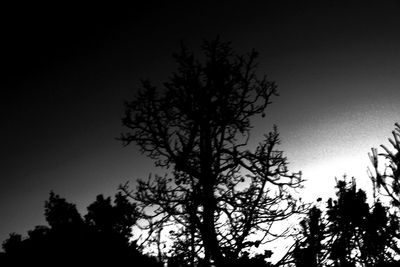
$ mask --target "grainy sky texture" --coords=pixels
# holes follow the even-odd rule
[[[219,35],[242,54],[254,48],[260,52],[258,73],[265,74],[279,85],[280,97],[275,99],[264,120],[257,119],[252,136],[256,142],[277,123],[281,133],[282,145],[293,171],[302,170],[307,183],[303,193],[305,199],[328,198],[332,193],[334,178],[346,174],[357,177],[360,185],[370,187],[366,172],[369,163],[367,153],[371,147],[386,143],[395,122],[400,120],[400,5],[398,1],[333,1],[274,1],[280,4],[248,3],[234,4],[230,1],[216,3],[209,1],[140,4],[133,8],[102,6],[5,6],[1,17],[2,37],[1,63],[3,68],[1,83],[0,180],[0,242],[11,232],[23,233],[39,224],[44,224],[44,203],[51,189],[76,204],[82,213],[86,212],[85,207],[95,199],[96,194],[114,195],[119,184],[129,180],[134,184],[135,180],[156,172],[152,162],[141,155],[134,145],[125,148],[115,139],[123,130],[120,119],[123,114],[123,102],[134,97],[140,78],[148,78],[161,85],[176,67],[170,54],[179,50],[180,40],[197,50],[203,38],[212,39]]]

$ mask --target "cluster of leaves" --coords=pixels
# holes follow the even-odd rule
[[[121,264],[134,261],[139,266],[146,264],[150,266],[162,266],[155,260],[142,254],[134,242],[130,242],[131,234],[131,228],[137,220],[137,213],[136,206],[128,201],[127,197],[120,193],[116,194],[113,204],[110,197],[105,198],[101,195],[97,196],[96,201],[88,206],[88,212],[83,218],[78,212],[75,205],[67,201],[51,191],[49,198],[45,203],[45,216],[48,226],[37,226],[32,230],[28,231],[28,236],[23,238],[20,234],[11,233],[8,239],[3,242],[3,248],[5,252],[2,262],[15,266],[28,263],[40,266],[56,266],[66,264],[74,265],[87,264],[92,266],[100,264]]]

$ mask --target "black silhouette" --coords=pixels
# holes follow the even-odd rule
[[[337,267],[348,266],[364,266],[368,267],[377,266],[395,266],[400,263],[396,261],[396,237],[400,225],[399,224],[397,218],[389,214],[387,209],[378,201],[374,203],[371,208],[368,203],[365,192],[360,189],[357,190],[355,179],[349,182],[345,179],[337,181],[337,200],[328,199],[326,213],[324,216],[321,209],[314,207],[310,210],[308,217],[301,223],[302,229],[293,252],[293,256],[296,266],[333,266]]]
[[[314,205],[303,204],[294,193],[303,184],[301,173],[289,173],[287,159],[279,148],[280,140],[276,125],[252,151],[250,137],[253,119],[265,116],[266,109],[277,94],[277,86],[265,78],[256,76],[257,54],[254,50],[244,56],[236,53],[229,44],[217,40],[204,42],[201,50],[203,54],[199,59],[184,46],[179,54],[173,55],[179,68],[159,90],[148,81],[143,81],[141,90],[133,101],[126,103],[126,112],[123,122],[128,131],[120,137],[125,145],[135,142],[144,154],[155,160],[156,166],[166,169],[165,176],[156,175],[140,181],[136,190],[131,190],[128,184],[121,185],[120,190],[113,198],[100,195],[87,208],[87,214],[82,217],[74,204],[52,192],[45,204],[44,214],[48,225],[37,225],[24,236],[13,233],[1,244],[5,252],[0,252],[0,266],[137,266],[200,267],[251,266],[260,267],[283,266],[312,267],[392,267],[400,266],[400,125],[397,123],[390,139],[391,148],[382,145],[383,153],[373,148],[370,157],[373,167],[369,174],[373,183],[374,197],[368,202],[366,191],[357,188],[356,180],[344,178],[336,181],[336,196],[323,203],[320,197]],[[276,263],[268,262],[273,253],[266,245],[269,241],[283,237],[294,237],[292,248]],[[300,215],[299,229],[290,232],[285,229],[275,232],[271,231],[277,222],[289,220],[294,215]],[[144,255],[143,245],[156,245],[158,256]],[[132,241],[132,228],[136,224],[142,231],[142,239]]]
[[[101,236],[103,235],[113,239],[118,240],[123,244],[127,244],[127,243],[131,237],[131,227],[135,224],[138,217],[137,213],[136,206],[129,202],[127,198],[120,193],[115,196],[114,206],[112,205],[110,197],[106,198],[101,195],[97,196],[96,201],[87,207],[88,212],[85,216],[85,221],[95,233]]]
[[[257,53],[253,51],[244,56],[233,51],[229,44],[217,40],[203,43],[204,57],[199,61],[188,49],[183,46],[180,54],[174,55],[178,69],[160,91],[148,81],[142,81],[142,89],[135,100],[126,104],[126,114],[122,123],[130,130],[120,138],[127,145],[134,141],[146,155],[155,160],[157,166],[170,168],[171,172],[164,176],[155,176],[139,183],[138,191],[134,194],[130,192],[126,185],[121,188],[139,203],[142,217],[148,220],[148,228],[153,241],[158,242],[159,230],[171,223],[178,226],[175,235],[175,242],[179,236],[184,240],[186,249],[184,253],[180,255],[193,265],[195,261],[213,262],[217,267],[240,259],[246,249],[263,244],[271,237],[269,230],[274,223],[285,219],[300,210],[298,202],[290,193],[290,189],[299,187],[302,181],[300,173],[289,173],[286,159],[277,147],[280,142],[278,133],[276,128],[268,134],[253,152],[246,149],[252,125],[251,120],[257,115],[264,118],[266,109],[277,94],[276,85],[265,78],[258,78],[255,72]],[[264,235],[257,235],[258,231],[262,231]]]
[[[393,147],[394,151],[389,149],[384,145],[380,145],[384,150],[384,152],[378,154],[377,149],[372,147],[372,153],[368,154],[373,165],[373,172],[370,172],[370,177],[373,182],[375,191],[382,192],[383,190],[383,194],[390,197],[393,205],[400,208],[400,124],[396,123],[395,128],[392,133],[393,139],[389,138],[389,141]]]
[[[143,255],[134,242],[130,242],[131,228],[136,223],[136,207],[132,204],[121,194],[115,195],[114,206],[111,202],[111,198],[104,198],[101,194],[88,208],[88,213],[83,220],[74,204],[69,203],[63,198],[51,192],[49,199],[45,204],[45,217],[49,226],[36,226],[34,230],[28,231],[28,235],[25,239],[20,235],[12,233],[8,239],[3,242],[4,255],[0,258],[2,266],[22,266],[26,264],[41,266],[79,266],[85,264],[91,266],[117,265],[142,266],[163,266],[153,258]]]
[[[296,238],[299,238],[294,249],[293,254],[294,262],[297,267],[313,267],[322,266],[323,263],[326,257],[326,249],[323,243],[325,236],[325,226],[321,218],[322,212],[320,209],[315,206],[310,209],[307,218],[300,222],[301,228],[301,234]]]

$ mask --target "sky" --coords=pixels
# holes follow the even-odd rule
[[[368,153],[371,147],[387,144],[395,122],[400,122],[400,1],[332,1],[288,1],[240,3],[203,1],[158,3],[153,1],[130,7],[56,5],[50,6],[4,6],[1,21],[3,47],[0,60],[3,67],[0,98],[1,123],[0,140],[0,242],[12,232],[23,233],[37,225],[44,224],[44,203],[51,190],[77,205],[82,215],[98,194],[115,195],[119,184],[129,181],[133,187],[137,178],[147,178],[149,173],[161,173],[134,145],[124,147],[116,139],[124,129],[121,122],[124,110],[124,101],[133,99],[141,78],[147,78],[159,84],[166,80],[176,67],[170,55],[178,50],[181,40],[197,50],[203,39],[212,39],[219,35],[222,40],[230,41],[237,52],[244,53],[253,48],[260,52],[258,71],[277,83],[280,95],[268,109],[266,119],[256,119],[252,139],[258,141],[277,123],[281,136],[283,149],[293,171],[301,170],[306,181],[304,189],[300,193],[304,199],[312,201],[319,197],[326,199],[332,195],[335,178],[345,174],[356,177],[359,185],[366,188],[371,186],[366,171],[369,164]]]

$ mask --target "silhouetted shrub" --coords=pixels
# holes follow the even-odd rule
[[[49,200],[45,202],[45,216],[49,226],[37,226],[32,230],[28,231],[28,235],[24,238],[20,235],[12,233],[8,239],[3,242],[5,253],[1,255],[1,266],[17,266],[21,265],[48,266],[78,266],[82,265],[91,266],[114,266],[118,265],[141,266],[162,266],[156,259],[143,254],[134,242],[130,242],[131,228],[136,223],[136,208],[126,197],[119,193],[115,197],[114,206],[111,202],[111,198],[105,198],[101,195],[97,196],[97,200],[88,207],[88,213],[83,220],[74,204],[69,203],[63,198],[51,192]]]

